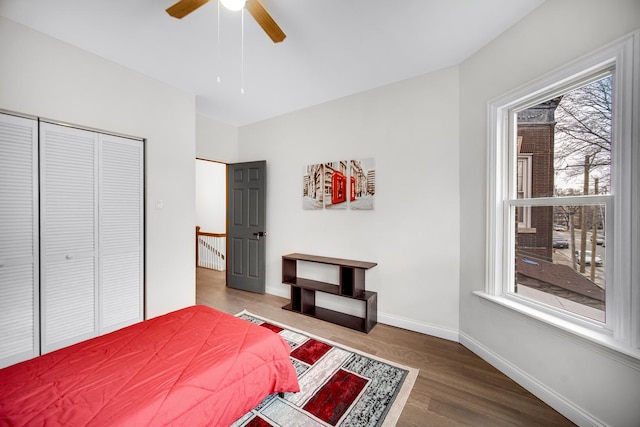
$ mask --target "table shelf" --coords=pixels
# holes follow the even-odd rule
[[[283,309],[299,313],[367,333],[377,324],[377,293],[365,290],[365,271],[377,265],[376,263],[295,253],[282,256],[282,283],[291,286],[291,303],[284,306]],[[315,301],[315,292],[321,292],[360,301],[364,303],[364,318],[316,306]],[[311,262],[337,266],[340,270],[340,284],[335,284],[304,278],[297,276],[297,261]]]

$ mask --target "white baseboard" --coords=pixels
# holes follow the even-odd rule
[[[606,424],[592,416],[582,409],[560,395],[503,358],[464,333],[459,333],[460,343],[520,385],[554,409],[579,426],[586,426],[601,427],[606,426]]]
[[[445,339],[456,342],[459,342],[459,335],[457,330],[445,328],[395,316],[378,312],[378,322],[384,324],[401,328],[416,332]]]

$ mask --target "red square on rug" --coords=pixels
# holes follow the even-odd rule
[[[332,348],[331,346],[327,344],[313,339],[309,339],[303,344],[291,352],[291,356],[305,363],[312,365],[314,364]]]
[[[265,322],[260,325],[261,326],[273,331],[273,332],[278,333],[282,331],[284,329],[266,322]]]
[[[320,389],[307,403],[304,407],[305,410],[331,425],[335,425],[349,408],[358,396],[367,383],[366,379],[340,369]]]
[[[263,419],[259,417],[256,416],[250,420],[246,425],[246,427],[272,427],[272,425]]]

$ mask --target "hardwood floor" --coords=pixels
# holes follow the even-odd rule
[[[369,334],[362,333],[281,309],[289,300],[277,296],[255,294],[225,287],[225,273],[197,267],[196,302],[233,314],[245,309],[251,312],[368,353],[419,369],[419,375],[397,425],[402,426],[459,426],[463,425],[480,426],[574,426],[571,422],[483,360],[458,343],[378,323]]]

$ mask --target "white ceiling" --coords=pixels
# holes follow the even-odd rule
[[[199,113],[232,125],[240,126],[454,65],[461,62],[541,4],[545,0],[261,0],[288,37],[281,43],[274,44],[245,10],[244,17],[244,56],[242,50],[241,13],[220,8],[219,45],[218,40],[218,5],[213,0],[180,21],[164,12],[175,0],[0,0],[0,15],[194,94]],[[244,67],[243,82],[240,77],[243,63]]]

